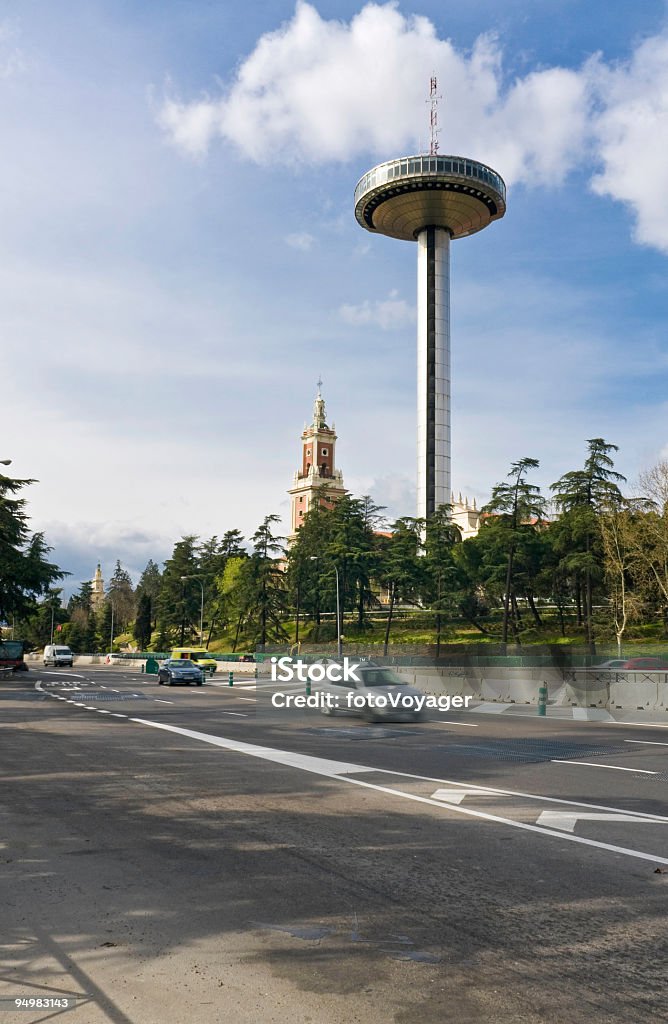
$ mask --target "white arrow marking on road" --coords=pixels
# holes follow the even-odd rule
[[[461,789],[456,790],[444,789],[438,789],[432,795],[432,799],[440,800],[446,802],[459,805],[467,795],[477,795],[475,796],[485,795],[485,791],[478,789]]]
[[[632,815],[599,813],[572,813],[547,810],[540,814],[537,820],[537,824],[573,833],[578,820],[605,821],[638,822],[647,824],[649,819]],[[665,822],[651,821],[649,823],[665,824]]]

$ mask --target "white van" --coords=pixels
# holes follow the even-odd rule
[[[73,654],[70,648],[66,646],[52,645],[48,645],[44,648],[43,659],[44,666],[52,665],[55,666],[73,666]]]

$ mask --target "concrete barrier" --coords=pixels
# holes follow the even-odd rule
[[[651,672],[641,671],[611,672],[593,669],[565,670],[554,668],[462,668],[433,666],[400,666],[393,670],[409,683],[426,694],[468,695],[487,703],[537,705],[539,686],[548,687],[548,705],[605,711],[622,710],[663,711],[668,713],[668,672]]]
[[[470,696],[483,701],[510,704],[537,704],[539,687],[546,686],[548,690],[548,700],[550,704],[565,703],[565,696],[563,672],[558,669],[532,668],[527,669],[507,668],[462,668],[431,666],[401,666],[394,669],[401,677],[424,693],[436,695],[444,694]]]

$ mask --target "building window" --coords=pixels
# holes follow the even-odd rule
[[[299,502],[301,503],[303,502],[303,498],[301,495],[299,498]]]
[[[328,449],[323,447],[321,451],[321,453],[323,456],[327,456],[328,454]]]

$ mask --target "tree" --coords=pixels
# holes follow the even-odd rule
[[[325,556],[325,552],[330,542],[332,530],[332,509],[315,502],[308,510],[293,542],[288,549],[286,581],[289,599],[295,611],[295,644],[300,643],[300,615],[302,611],[314,624],[314,640],[318,641],[321,622],[323,593],[329,586],[324,580],[327,571],[331,573],[331,566]]]
[[[537,460],[526,457],[512,464],[509,476],[511,483],[498,483],[493,489],[491,498],[482,511],[496,517],[496,524],[502,531],[500,539],[506,550],[506,563],[505,584],[503,598],[503,616],[502,643],[507,643],[511,603],[513,608],[512,621],[516,639],[519,643],[519,634],[515,596],[516,592],[516,582],[514,572],[515,555],[519,544],[521,531],[527,532],[526,527],[531,527],[534,521],[539,521],[545,517],[545,503],[537,487],[528,483],[526,477],[529,470],[538,468],[539,464]]]
[[[253,551],[242,567],[240,583],[245,600],[246,616],[245,631],[249,639],[263,650],[268,640],[286,640],[288,635],[282,623],[282,618],[286,609],[285,579],[279,556],[283,551],[280,541],[284,538],[274,535],[272,531],[274,524],[280,521],[280,516],[268,515],[252,537]]]
[[[379,558],[378,581],[388,589],[389,603],[384,640],[383,655],[387,656],[395,603],[399,600],[415,601],[418,597],[424,578],[424,564],[420,556],[423,521],[409,517],[404,517],[397,520],[391,527],[391,537],[379,537]]]
[[[582,583],[582,597],[585,640],[591,653],[595,654],[595,643],[593,621],[593,591],[595,582],[601,582],[604,576],[600,521],[601,510],[622,501],[622,497],[618,484],[626,478],[612,469],[614,463],[610,453],[618,450],[616,445],[608,443],[602,438],[588,439],[588,456],[582,469],[567,473],[551,486],[556,504],[561,513],[563,533],[570,536],[569,548],[564,554],[564,565],[577,576],[578,584]]]
[[[29,520],[26,511],[27,500],[16,496],[24,487],[37,481],[26,479],[16,479],[0,474],[0,621],[7,621],[8,617],[24,618],[36,608],[36,598],[47,593],[51,584],[68,574],[46,559],[52,549],[47,546],[41,532],[31,534],[28,525]]]
[[[461,543],[461,532],[451,517],[451,506],[445,504],[438,507],[424,524],[425,579],[423,585],[423,599],[436,614],[436,657],[440,652],[443,616],[453,614],[458,603],[462,579],[462,575],[454,556],[455,546]]]
[[[646,516],[648,502],[627,500],[615,501],[607,507],[602,508],[599,521],[603,548],[603,567],[609,590],[608,601],[612,615],[619,658],[622,654],[622,639],[628,622],[640,617],[643,600],[641,591],[633,587],[633,571],[637,550],[636,539],[640,522]]]
[[[77,652],[93,652],[96,647],[96,625],[92,610],[92,597],[93,589],[91,581],[86,580],[81,582],[79,591],[71,597],[68,603],[68,609],[71,624],[68,636],[69,645]]]
[[[157,616],[161,647],[167,647],[178,635],[180,644],[184,644],[186,632],[193,638],[199,626],[200,606],[199,588],[187,587],[182,577],[198,574],[199,564],[197,558],[197,536],[188,534],[175,544],[171,557],[166,560],[157,605]]]
[[[368,495],[358,500],[346,493],[338,499],[329,514],[327,542],[323,552],[321,581],[323,588],[329,591],[333,606],[335,599],[336,575],[334,568],[338,571],[340,620],[337,631],[339,637],[343,632],[343,612],[346,607],[357,607],[357,629],[362,629],[365,624],[365,611],[375,600],[370,584],[378,565],[378,548],[375,530],[382,520],[382,507],[376,505]]]
[[[642,592],[647,606],[655,605],[660,611],[663,623],[664,634],[668,636],[668,461],[663,460],[639,476],[639,490],[646,498],[641,499],[643,514],[635,516],[634,529],[629,537],[630,553],[632,561],[631,572],[635,587]]]
[[[217,605],[219,618],[224,627],[228,628],[233,624],[235,628],[235,635],[231,651],[235,652],[237,647],[246,609],[247,598],[243,571],[248,560],[246,556],[230,556],[227,560],[223,574],[216,579],[218,594]]]
[[[115,631],[120,633],[127,629],[135,614],[136,605],[132,582],[130,575],[122,566],[118,559],[107,589],[107,601],[113,605]]]
[[[141,650],[147,650],[150,645],[152,630],[152,604],[150,595],[145,592],[141,592],[138,599],[134,630],[134,636],[138,645]]]

